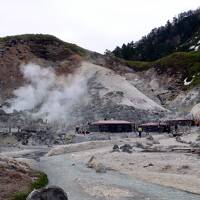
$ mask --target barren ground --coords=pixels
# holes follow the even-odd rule
[[[41,166],[47,173],[50,179],[50,183],[62,186],[72,197],[72,199],[78,199],[78,195],[86,195],[84,199],[92,199],[92,197],[103,199],[143,199],[147,198],[152,199],[163,199],[167,200],[173,198],[178,200],[185,199],[199,199],[200,196],[182,192],[180,191],[185,191],[193,193],[200,194],[200,172],[199,168],[200,162],[200,158],[198,154],[170,152],[144,152],[140,149],[135,147],[133,149],[133,153],[119,152],[112,152],[113,144],[118,144],[119,146],[123,144],[133,144],[137,141],[142,142],[144,145],[148,139],[131,138],[126,139],[116,139],[112,141],[105,141],[87,142],[79,144],[73,144],[55,148],[47,154],[51,157],[46,157],[41,161]],[[153,137],[161,143],[153,146],[165,148],[172,148],[172,146],[178,148],[188,148],[188,144],[184,144],[176,141],[175,138],[170,138],[164,135],[157,135]],[[94,166],[100,165],[107,169],[107,172],[102,174],[96,173],[94,169],[87,168],[88,161],[93,155],[94,157],[92,162]],[[182,137],[186,141],[195,141],[198,134],[192,134]],[[80,190],[72,188],[72,186],[80,188]],[[76,193],[73,198],[73,193]]]

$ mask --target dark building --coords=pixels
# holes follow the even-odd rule
[[[146,132],[161,132],[159,133],[164,132],[170,132],[170,125],[166,124],[168,123],[154,122],[150,122],[152,123],[148,123],[139,125],[139,127],[143,127],[141,128]]]
[[[132,123],[127,121],[117,120],[101,120],[103,121],[99,121],[92,123],[91,122],[90,128],[90,132],[113,132],[111,133],[116,132],[116,133],[123,132],[132,132]]]
[[[175,126],[177,125],[184,126],[191,126],[195,124],[195,121],[191,119],[179,118],[175,119],[172,119],[164,121],[171,126]]]

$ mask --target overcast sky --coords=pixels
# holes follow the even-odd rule
[[[200,6],[200,0],[0,0],[0,36],[12,35],[30,33],[39,33],[52,34],[65,41],[75,43],[78,45],[91,50],[103,53],[105,49],[113,50],[117,45],[121,46],[123,44],[133,40],[136,41],[144,35],[148,34],[153,28],[165,24],[168,19],[171,19],[179,13],[191,9],[195,9]]]

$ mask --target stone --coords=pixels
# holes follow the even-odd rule
[[[6,115],[6,112],[2,109],[0,109],[0,115]]]
[[[96,172],[99,173],[106,173],[106,168],[102,163],[98,163],[95,167]]]
[[[139,148],[145,149],[145,146],[140,142],[136,142],[135,145],[138,149]]]
[[[86,166],[89,168],[96,169],[94,170],[98,173],[106,173],[107,169],[108,168],[101,163],[96,160],[95,156],[92,156],[87,163]]]
[[[126,144],[122,146],[119,148],[123,151],[122,152],[132,153],[132,146],[128,144]]]
[[[153,136],[151,135],[147,135],[146,138],[148,140],[154,140]]]
[[[191,145],[191,147],[196,148],[200,148],[200,142],[193,142]]]
[[[144,168],[154,166],[154,164],[150,163],[148,164],[143,166]]]
[[[182,144],[182,140],[180,136],[176,136],[176,140],[177,142],[181,142]]]
[[[153,146],[153,142],[151,141],[147,141],[146,144],[148,146]]]
[[[48,187],[37,190],[35,190],[29,194],[29,195],[26,200],[68,200],[68,196],[67,195],[62,188],[55,186],[48,186]]]
[[[119,147],[116,143],[113,147],[113,151],[115,149],[119,149]]]
[[[120,149],[118,145],[116,143],[113,147],[112,153],[113,152],[120,152]]]
[[[200,141],[200,134],[199,134],[196,139],[196,141]]]
[[[94,159],[96,159],[95,156],[92,156],[86,164],[87,167],[90,168],[95,168],[97,164],[96,160]]]

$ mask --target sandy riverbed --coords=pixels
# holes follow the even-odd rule
[[[122,139],[110,141],[103,141],[89,142],[78,144],[73,144],[65,146],[59,147],[50,151],[49,155],[68,153],[70,154],[71,158],[75,162],[82,162],[87,163],[91,156],[95,156],[93,162],[100,163],[107,167],[132,177],[143,180],[147,182],[175,188],[186,191],[195,193],[200,194],[200,168],[199,170],[200,163],[200,159],[199,155],[195,154],[186,153],[164,152],[163,153],[157,152],[150,153],[146,152],[142,152],[136,148],[134,150],[131,154],[124,152],[111,152],[114,143],[115,144],[121,145],[126,143],[133,144],[137,141],[141,142],[145,144],[148,141],[144,138],[141,139],[137,138],[131,138],[127,139]],[[153,146],[160,146],[166,148],[170,148],[170,146],[174,146],[177,148],[185,148],[189,146],[188,144],[184,144],[176,141],[175,138],[170,138],[164,135],[157,135],[153,137],[161,144],[157,144]],[[192,134],[183,137],[183,139],[193,142],[196,140],[197,134]]]

